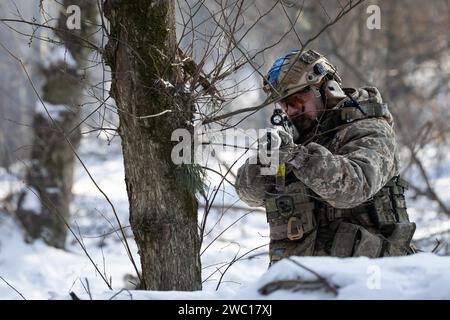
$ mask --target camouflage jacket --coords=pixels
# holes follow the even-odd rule
[[[307,192],[308,189],[313,191],[318,201],[323,201],[335,208],[343,209],[356,207],[366,201],[379,191],[391,178],[398,174],[398,167],[396,153],[397,149],[393,127],[393,117],[388,111],[383,117],[375,117],[365,118],[337,126],[331,134],[321,134],[313,130],[313,134],[300,140],[302,146],[294,158],[287,162],[286,171],[294,173],[297,180],[293,192]],[[235,186],[239,197],[250,206],[263,206],[267,195],[273,188],[275,178],[271,176],[263,176],[259,174],[259,164],[250,164],[249,160],[239,169]],[[358,102],[382,102],[380,94],[376,88],[351,89],[352,95]],[[342,107],[344,100],[331,109],[337,110]]]

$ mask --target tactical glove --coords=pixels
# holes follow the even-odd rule
[[[278,151],[279,153],[279,163],[284,163],[286,162],[295,156],[295,150],[297,149],[297,145],[294,143],[292,135],[283,130],[278,130],[277,132],[281,140],[281,144]]]

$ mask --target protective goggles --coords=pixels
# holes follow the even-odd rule
[[[282,109],[282,110],[286,110],[288,106],[289,98],[293,96],[297,96],[306,94],[312,91],[313,91],[316,96],[318,92],[320,94],[318,90],[314,87],[308,85],[291,95],[277,102],[276,101],[276,106]]]

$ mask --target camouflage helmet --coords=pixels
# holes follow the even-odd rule
[[[342,82],[335,67],[323,56],[315,51],[311,50],[304,52],[297,50],[293,50],[275,61],[264,80],[264,91],[271,96],[274,100],[280,100],[297,92],[311,85],[320,85],[328,79],[337,81],[340,86]]]

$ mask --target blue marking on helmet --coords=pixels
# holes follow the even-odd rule
[[[277,83],[279,74],[281,69],[282,64],[284,63],[285,57],[281,57],[281,58],[276,59],[273,65],[269,71],[267,77],[270,84],[274,86]]]
[[[276,59],[272,66],[268,72],[267,78],[270,85],[274,86],[278,83],[278,79],[280,72],[281,68],[283,65],[286,59],[287,59],[291,56],[297,54],[300,50],[296,49],[290,52],[284,56]]]

